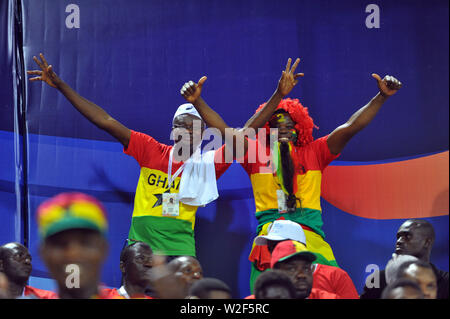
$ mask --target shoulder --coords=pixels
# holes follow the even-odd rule
[[[338,299],[338,297],[336,294],[325,291],[320,289],[314,288],[312,288],[311,292],[308,298],[309,299]]]
[[[56,299],[59,297],[58,296],[55,292],[41,289],[30,286],[26,285],[28,286],[25,286],[24,295],[26,296],[33,295],[39,298],[44,299]]]
[[[132,130],[131,129],[130,144],[131,142],[132,141],[138,143],[146,144],[157,145],[162,147],[164,146],[168,147],[168,146],[164,144],[157,141],[156,139],[149,135],[144,133]]]
[[[329,151],[327,140],[329,135],[325,135],[314,140],[310,143],[304,146],[300,146],[300,148],[305,150],[322,151]]]
[[[447,271],[441,270],[437,268],[434,264],[430,263],[435,273],[438,280],[444,280],[449,281],[449,272]]]
[[[100,291],[100,295],[102,299],[118,298],[121,297],[116,288],[102,288]]]
[[[343,269],[341,268],[329,265],[317,264],[316,269],[317,272],[320,273],[334,274],[335,275],[343,276],[347,275],[348,276],[347,272]]]

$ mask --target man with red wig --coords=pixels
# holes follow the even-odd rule
[[[314,140],[312,133],[315,125],[306,108],[296,99],[285,98],[278,89],[271,98],[271,107],[267,108],[265,103],[258,108],[256,115],[263,109],[265,114],[258,119],[266,122],[265,128],[277,129],[278,135],[277,141],[272,146],[257,140],[245,139],[244,145],[245,157],[238,160],[249,175],[252,184],[256,209],[256,217],[258,221],[257,235],[266,235],[272,222],[278,219],[285,219],[300,223],[305,233],[308,250],[323,256],[326,264],[338,266],[330,246],[325,240],[325,235],[322,229],[322,222],[320,201],[322,173],[329,163],[337,157],[352,137],[370,123],[386,100],[401,88],[401,82],[391,76],[386,76],[382,79],[378,74],[371,74],[377,81],[379,92],[368,103],[353,114],[348,121],[334,130],[330,134]],[[191,81],[182,86],[181,94],[194,105],[208,126],[218,128],[223,134],[230,129],[217,113],[212,110],[201,97],[201,89],[207,77],[202,77],[198,84]],[[259,273],[269,267],[270,255],[267,247],[254,245],[249,258],[252,263],[251,288]],[[261,154],[271,153],[272,162],[260,161]],[[281,77],[293,76],[290,67],[291,59]],[[245,135],[246,125],[243,130],[234,130],[236,135]],[[256,161],[249,160],[255,157],[250,153],[256,149]],[[293,69],[298,65],[300,59],[296,59]]]

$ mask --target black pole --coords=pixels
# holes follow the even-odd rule
[[[29,235],[28,194],[28,147],[27,140],[28,132],[27,128],[26,89],[26,76],[24,64],[23,41],[22,5],[21,0],[15,0],[14,18],[15,58],[15,63],[14,67],[16,71],[16,83],[15,83],[17,95],[16,105],[19,117],[18,121],[19,125],[19,134],[22,140],[22,155],[21,157],[22,171],[21,180],[22,178],[21,189],[21,215],[23,238],[22,237],[24,246],[29,247]]]

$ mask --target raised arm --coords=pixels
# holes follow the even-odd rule
[[[289,94],[294,87],[298,82],[298,78],[305,75],[301,73],[294,74],[295,71],[301,59],[297,58],[291,69],[291,58],[289,58],[285,69],[282,73],[278,83],[277,88],[269,100],[263,108],[259,112],[254,114],[245,124],[244,128],[251,128],[256,129],[264,126],[267,121],[269,120],[283,98],[288,94]]]
[[[114,137],[127,149],[131,134],[129,129],[113,118],[103,109],[97,105],[81,96],[76,92],[67,84],[59,78],[52,68],[52,65],[48,65],[48,64],[42,53],[40,55],[40,60],[34,56],[33,59],[41,69],[39,70],[26,71],[30,75],[38,75],[28,80],[33,81],[42,81],[59,90],[76,109],[85,117],[95,125],[101,129],[104,130]]]
[[[402,86],[401,82],[392,76],[385,76],[382,80],[378,74],[372,74],[372,77],[376,79],[378,84],[379,92],[376,96],[372,98],[368,104],[364,106],[354,113],[346,123],[338,127],[328,136],[327,143],[331,153],[336,155],[340,153],[351,138],[369,124],[375,117],[381,107],[389,97],[395,94]]]
[[[257,129],[265,125],[279,104],[282,98],[288,94],[298,82],[298,78],[305,75],[302,73],[293,74],[301,59],[297,59],[291,69],[291,64],[292,60],[289,57],[285,70],[283,71],[276,90],[262,110],[255,114],[248,120],[243,129],[239,130],[233,129],[235,136],[245,133],[243,131],[247,128]],[[223,136],[225,136],[225,130],[230,128],[221,117],[221,116],[208,106],[201,96],[202,87],[207,78],[204,75],[197,84],[192,81],[185,83],[180,92],[183,97],[189,102],[193,104],[208,126],[219,129]],[[245,142],[245,152],[247,148],[247,144]]]

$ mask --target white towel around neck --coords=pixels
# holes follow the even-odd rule
[[[219,197],[218,193],[214,160],[215,151],[213,150],[202,153],[199,147],[189,159],[185,163],[184,169],[180,181],[179,193],[178,196],[181,203],[193,206],[203,206],[213,201]]]

